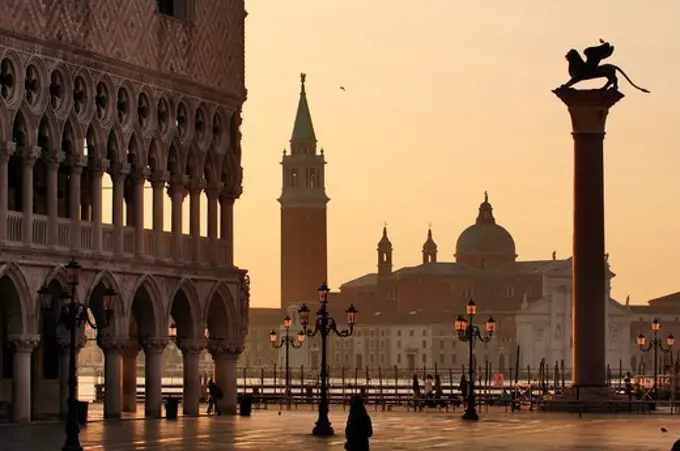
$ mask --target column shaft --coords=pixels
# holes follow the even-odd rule
[[[185,188],[177,181],[172,181],[169,188],[169,192],[172,203],[172,223],[173,249],[173,257],[177,260],[181,260],[182,258],[183,237],[182,232],[182,206],[185,193]]]
[[[13,391],[12,396],[12,417],[13,421],[23,423],[30,422],[31,418],[31,357],[32,351],[23,349],[21,350],[15,350],[13,356],[13,383],[12,387]]]
[[[144,225],[144,184],[145,180],[143,176],[137,175],[133,180],[134,200],[134,216],[135,238],[135,253],[137,257],[142,257],[145,255],[144,242],[144,236],[145,232]]]
[[[119,256],[123,254],[124,248],[124,234],[123,219],[124,197],[124,175],[119,174],[114,176],[113,187],[113,208],[114,242],[114,254]]]
[[[183,411],[185,415],[196,416],[199,414],[200,382],[199,367],[199,352],[192,350],[183,351]]]
[[[23,216],[22,239],[23,243],[33,243],[33,172],[35,160],[32,155],[28,155],[24,154],[23,160],[22,177],[22,208]]]
[[[60,347],[59,372],[59,382],[60,414],[63,418],[67,418],[68,413],[69,384],[68,386],[69,374],[70,352],[69,347],[64,347]]]
[[[47,191],[46,195],[47,209],[47,235],[48,245],[53,246],[58,246],[58,177],[59,161],[51,160],[46,163],[47,169],[46,179],[47,183]]]
[[[211,250],[209,258],[211,263],[216,264],[218,260],[217,245],[217,200],[217,196],[211,193],[208,193],[207,220],[208,221],[207,226],[208,237],[210,244],[210,250]]]
[[[82,168],[77,161],[72,162],[69,182],[70,186],[70,246],[73,251],[79,251],[81,247],[81,211],[80,207],[81,195],[81,182]]]
[[[104,371],[105,375],[105,387],[104,418],[121,418],[121,371],[122,349],[112,349],[110,350],[105,350],[105,367]]]
[[[227,265],[233,265],[233,212],[234,198],[227,196],[222,196],[220,199],[220,208],[221,222],[220,226],[221,230],[220,235],[220,239],[227,244],[226,245],[224,251],[228,254],[223,257]]]
[[[154,244],[155,257],[160,258],[165,258],[164,222],[164,193],[165,181],[153,181],[153,222]]]
[[[91,185],[92,193],[92,222],[93,244],[93,250],[97,253],[101,253],[103,249],[102,244],[102,182],[103,171],[93,170],[91,171],[92,179]]]
[[[161,418],[162,396],[162,351],[146,348],[145,353],[145,416],[155,418]]]
[[[12,154],[14,153],[14,143],[2,143],[4,147],[0,148],[0,245],[7,239],[7,227],[8,205],[9,188],[8,183],[8,164]]]
[[[123,397],[122,404],[122,412],[137,412],[137,350],[128,350],[123,355],[122,359],[123,363],[122,366],[123,370],[122,379],[122,393]]]
[[[223,398],[220,402],[220,407],[223,413],[228,414],[235,414],[237,411],[237,379],[236,360],[237,356],[229,354],[217,354],[214,356],[215,370],[215,380],[217,384],[221,389],[223,393]]]
[[[192,189],[190,196],[190,229],[192,248],[192,261],[196,263],[201,260],[200,251],[200,197],[201,191],[198,189]]]

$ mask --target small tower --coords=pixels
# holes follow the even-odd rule
[[[392,272],[392,252],[393,250],[392,245],[387,235],[386,224],[383,229],[382,237],[378,244],[377,250],[378,252],[378,277],[381,278],[385,276],[389,276]]]
[[[433,239],[432,234],[431,226],[428,228],[427,239],[423,245],[422,252],[423,261],[421,262],[424,264],[433,263],[437,263],[437,246]]]
[[[330,199],[326,196],[324,168],[326,163],[323,150],[317,154],[317,143],[306,95],[305,74],[301,74],[301,89],[293,131],[290,141],[290,155],[284,154],[281,162],[283,179],[282,193],[278,200],[281,206],[281,306],[284,307],[292,303],[309,302],[317,298],[317,287],[327,279],[327,204]]]

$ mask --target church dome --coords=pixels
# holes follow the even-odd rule
[[[489,202],[487,192],[485,198],[479,209],[479,214],[475,223],[463,231],[457,240],[455,257],[458,262],[475,266],[487,267],[488,264],[500,264],[515,261],[516,251],[514,239],[506,229],[496,223],[493,213],[493,208]]]

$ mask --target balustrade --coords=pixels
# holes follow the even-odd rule
[[[161,255],[157,255],[153,230],[145,229],[144,234],[144,256],[154,259],[173,259],[173,238],[171,232],[163,232],[164,247]],[[21,245],[24,216],[21,212],[9,211],[7,215],[7,245]],[[31,246],[38,248],[49,246],[47,216],[35,214],[31,215],[33,236]],[[57,238],[56,249],[69,252],[71,248],[71,221],[67,218],[57,218]],[[88,252],[94,252],[94,230],[93,223],[84,221],[80,225],[81,238],[80,243],[81,250]],[[101,229],[102,233],[102,255],[113,255],[114,247],[114,227],[110,224],[103,224]],[[217,240],[216,249],[217,253],[216,264],[220,266],[230,266],[231,243],[221,240]],[[200,237],[199,248],[201,263],[210,264],[215,246],[208,237]],[[135,235],[135,227],[124,227],[124,255],[129,256],[134,255]],[[192,260],[192,236],[184,234],[182,238],[182,261],[188,262]]]

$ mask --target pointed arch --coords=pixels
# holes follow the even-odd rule
[[[84,299],[86,306],[90,304],[92,295],[94,291],[100,283],[106,288],[110,288],[116,291],[118,294],[117,298],[120,298],[121,304],[121,312],[124,313],[123,303],[122,298],[123,293],[121,293],[120,288],[117,283],[111,272],[104,270],[96,274],[87,291]]]
[[[37,139],[37,125],[33,114],[25,103],[22,103],[20,109],[16,111],[12,119],[12,140],[15,140],[14,133],[16,132],[16,128],[20,123],[24,130],[24,140],[23,145],[28,148],[35,146]],[[17,141],[17,147],[19,147],[19,143]]]
[[[101,128],[92,122],[88,127],[85,134],[85,144],[87,147],[87,153],[83,147],[84,156],[89,160],[99,161],[107,156],[102,154],[103,134]]]
[[[51,109],[47,109],[40,119],[38,127],[38,134],[37,138],[38,140],[37,144],[42,147],[44,152],[58,151],[61,146],[61,131],[56,117],[54,113]],[[44,146],[40,141],[43,136],[47,137],[49,141],[48,146]],[[42,134],[46,133],[46,135]]]
[[[100,331],[100,335],[114,335],[112,336],[124,335],[124,325],[125,303],[119,286],[112,274],[108,271],[104,270],[97,273],[90,285],[84,297],[84,303],[92,312],[96,322],[102,324],[105,318],[103,309],[102,300],[104,289],[109,288],[115,290],[118,296],[113,296],[112,301],[113,316],[108,326]]]
[[[118,124],[115,124],[108,133],[105,150],[106,154],[105,155],[108,160],[112,163],[124,163],[126,154],[125,142],[122,130]]]
[[[64,265],[59,265],[52,270],[44,280],[43,286],[48,286],[54,281],[58,282],[63,288],[67,287],[67,273]]]
[[[185,295],[190,305],[193,318],[198,319],[202,318],[202,313],[200,305],[200,299],[198,292],[192,279],[188,278],[183,278],[177,284],[170,297],[170,301],[168,304],[166,312],[166,318],[170,315],[172,308],[172,304],[176,296],[181,292]]]
[[[73,111],[66,120],[62,129],[62,135],[61,139],[63,141],[67,128],[70,128],[70,132],[72,135],[74,142],[76,154],[78,156],[83,156],[84,152],[83,146],[83,141],[85,138],[85,132],[83,126],[78,119]]]
[[[210,334],[216,338],[231,340],[235,340],[239,338],[238,318],[237,313],[238,311],[234,297],[232,295],[228,285],[224,282],[218,282],[211,291],[207,299],[206,306],[203,316],[205,323],[210,330]]]
[[[220,155],[216,153],[212,146],[207,153],[205,159],[203,167],[203,175],[206,180],[209,184],[221,181],[221,169],[222,159]]]
[[[9,114],[9,110],[5,108],[0,108],[0,139],[2,142],[11,141],[12,122]]]
[[[151,302],[156,306],[162,305],[164,298],[156,280],[152,275],[144,274],[138,278],[132,291],[132,296],[133,300],[136,293],[143,287],[149,295]],[[132,303],[131,301],[126,311],[126,315],[130,315]]]
[[[160,135],[157,132],[150,140],[147,155],[147,159],[148,165],[152,173],[158,171],[163,171],[167,170],[166,153],[164,150],[164,146]]]
[[[168,172],[171,176],[183,176],[185,172],[185,168],[186,154],[183,150],[184,148],[177,137],[175,137],[170,144],[167,155],[166,167]]]
[[[129,167],[139,170],[146,166],[146,162],[144,148],[143,140],[140,134],[135,130],[130,136],[125,149],[125,160]]]
[[[37,294],[32,296],[26,277],[21,267],[14,262],[10,262],[0,266],[0,284],[5,277],[9,280],[17,296],[16,303],[9,303],[19,309],[13,313],[16,319],[12,333],[22,334],[23,333],[30,333],[38,329],[35,323],[35,318],[34,309],[30,306],[37,304]],[[6,301],[3,298],[0,302]]]

